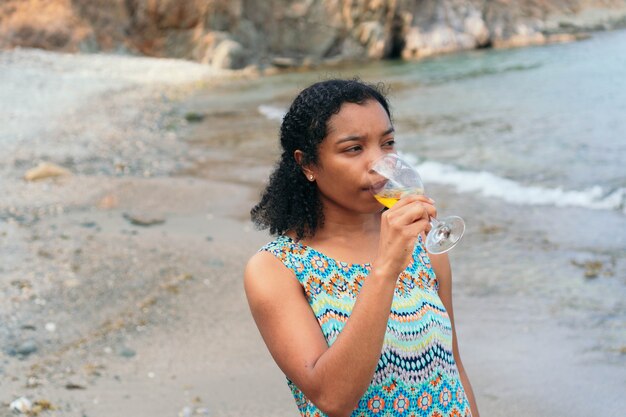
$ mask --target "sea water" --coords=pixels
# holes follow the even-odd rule
[[[426,183],[447,184],[462,192],[471,192],[517,204],[567,206],[626,212],[626,30],[594,34],[588,39],[578,42],[508,50],[481,50],[441,56],[421,61],[377,63],[357,69],[329,72],[329,76],[357,74],[367,81],[382,81],[388,86],[400,150],[416,163]],[[257,110],[270,119],[280,121],[286,109],[277,105],[263,104]],[[283,76],[283,82],[304,85],[303,76]]]

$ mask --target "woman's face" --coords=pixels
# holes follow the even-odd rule
[[[329,204],[360,213],[369,213],[380,211],[381,205],[373,197],[369,189],[370,180],[374,175],[368,171],[372,161],[384,154],[394,152],[394,128],[385,110],[379,102],[373,99],[366,101],[362,104],[344,103],[337,114],[333,115],[328,121],[327,135],[319,146],[319,164],[309,166],[309,170],[313,174],[325,206]]]

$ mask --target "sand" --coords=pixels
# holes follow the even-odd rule
[[[0,53],[0,75],[12,84],[2,83],[0,143],[6,151],[0,157],[0,241],[3,249],[0,271],[0,415],[11,415],[8,404],[20,397],[49,402],[54,409],[40,412],[52,416],[297,416],[297,410],[282,375],[267,352],[251,318],[242,288],[242,272],[246,259],[271,237],[251,227],[247,214],[270,171],[277,149],[266,140],[276,136],[277,124],[256,111],[265,87],[276,101],[285,102],[290,95],[274,81],[236,79],[191,63],[115,56],[76,56],[26,50]],[[453,193],[444,187],[431,187],[431,193],[440,204],[440,210],[462,215],[468,223],[466,238],[453,254],[455,315],[462,356],[483,416],[622,416],[626,383],[626,339],[622,315],[624,298],[606,296],[607,288],[617,295],[624,294],[623,259],[619,254],[603,263],[602,275],[592,280],[584,278],[584,269],[567,260],[589,254],[589,246],[583,241],[576,253],[560,244],[569,236],[551,233],[551,224],[537,220],[558,216],[561,222],[576,224],[588,217],[587,211],[518,207]],[[45,159],[71,170],[71,176],[30,183],[23,180],[23,173]],[[609,213],[597,235],[623,222]],[[155,223],[146,227],[131,223],[131,219]],[[198,123],[188,122],[190,113],[200,115]],[[238,96],[228,95],[234,88],[245,92]]]

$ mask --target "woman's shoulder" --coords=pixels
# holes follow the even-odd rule
[[[271,242],[265,245],[248,260],[244,272],[244,286],[248,295],[255,294],[262,297],[266,296],[272,298],[277,294],[281,294],[292,288],[299,288],[298,281],[294,279],[294,272],[290,267],[289,261],[285,261],[279,251],[276,251],[276,245]]]
[[[251,276],[265,275],[268,271],[273,273],[280,270],[281,262],[271,253],[267,251],[260,250],[250,257],[246,265],[244,273],[246,277]]]
[[[291,264],[291,255],[294,251],[294,246],[293,241],[289,236],[281,235],[261,247],[248,261],[246,267],[246,274],[250,271],[271,271],[276,270],[281,271],[285,270],[285,265],[289,271]]]

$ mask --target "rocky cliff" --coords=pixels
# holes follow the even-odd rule
[[[113,51],[190,59],[222,68],[240,68],[250,65],[285,67],[351,60],[394,58],[399,57],[408,59],[461,50],[488,47],[510,47],[574,39],[580,31],[599,30],[626,26],[626,0],[347,0],[73,0],[4,0],[0,7],[0,49],[20,46],[69,51]]]

